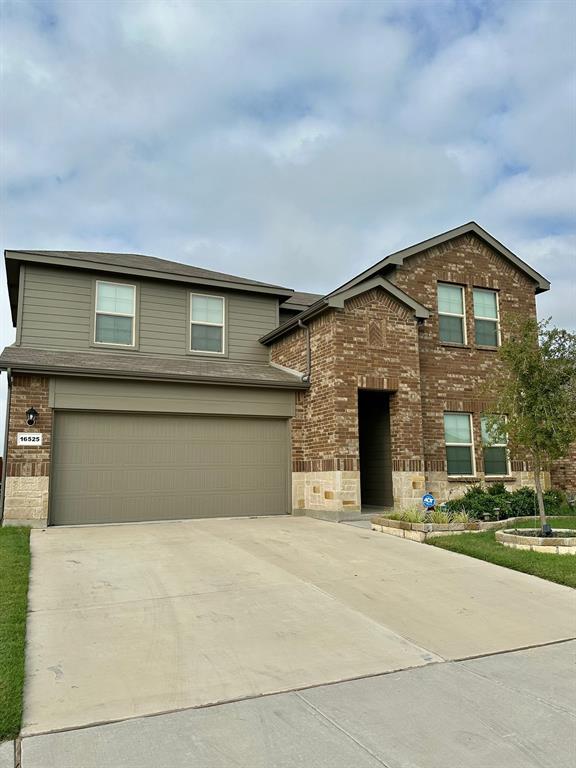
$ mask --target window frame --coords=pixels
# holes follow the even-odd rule
[[[511,467],[510,452],[508,446],[508,437],[507,432],[505,433],[506,439],[506,443],[495,443],[487,446],[484,442],[482,425],[482,421],[492,415],[499,415],[497,414],[480,414],[480,433],[482,448],[483,469],[485,477],[492,479],[494,478],[507,477],[511,476]],[[506,466],[506,472],[504,475],[500,474],[490,474],[486,472],[485,460],[485,456],[484,454],[485,448],[505,448]],[[507,418],[504,414],[502,417],[505,425],[507,424]]]
[[[207,355],[221,357],[227,357],[227,304],[226,297],[220,295],[208,293],[202,293],[194,291],[190,291],[188,301],[188,353],[194,355]],[[222,329],[222,342],[221,351],[201,350],[192,349],[192,325],[212,327],[218,327]],[[195,296],[203,298],[216,298],[221,300],[222,304],[222,323],[215,323],[192,320],[192,313],[193,299]]]
[[[444,411],[443,416],[444,440],[445,449],[449,447],[469,447],[471,451],[471,458],[472,474],[450,474],[448,466],[448,454],[445,450],[446,460],[446,473],[448,478],[469,477],[477,477],[477,472],[475,452],[474,433],[474,425],[473,414],[470,412],[448,411]],[[470,443],[448,443],[446,439],[445,415],[450,415],[467,416],[469,421],[470,431]]]
[[[474,340],[477,347],[490,349],[494,349],[501,346],[500,316],[499,305],[499,291],[494,289],[477,286],[473,286],[472,291],[472,302],[474,326]],[[477,291],[489,292],[495,294],[496,304],[496,318],[492,318],[481,316],[477,316],[474,304],[474,293]],[[496,324],[496,333],[497,341],[496,345],[490,345],[478,344],[476,337],[476,320],[481,320],[493,322]]]
[[[138,293],[138,284],[119,281],[96,279],[94,286],[94,302],[93,323],[92,344],[98,346],[129,349],[136,349],[136,341],[137,337],[136,328]],[[115,317],[130,317],[132,320],[132,336],[130,344],[104,341],[98,341],[96,337],[97,331],[97,315],[103,315]],[[133,289],[132,314],[117,312],[107,312],[98,310],[98,291],[100,285],[108,285],[125,287],[129,287]]]
[[[461,284],[442,281],[437,281],[436,300],[438,311],[438,335],[440,343],[452,346],[458,346],[460,347],[467,346],[468,342],[467,316],[466,295],[466,286]],[[444,285],[460,289],[462,298],[462,314],[453,313],[440,311],[439,294],[439,287]],[[453,317],[461,318],[463,331],[463,342],[446,341],[441,338],[440,323],[440,316]]]

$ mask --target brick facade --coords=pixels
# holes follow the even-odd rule
[[[497,349],[477,347],[474,334],[473,287],[488,288],[498,291],[501,339],[506,339],[515,321],[536,316],[534,284],[530,278],[475,235],[468,234],[409,258],[389,279],[431,310],[431,316],[420,328],[419,341],[422,382],[422,406],[427,482],[427,489],[442,499],[460,495],[463,490],[462,484],[449,481],[446,474],[443,416],[444,411],[467,412],[472,414],[476,468],[479,479],[484,479],[482,447],[480,437],[480,415],[490,408],[490,380],[498,375]],[[439,338],[437,303],[437,282],[455,283],[465,286],[466,325],[467,345],[462,347],[440,343]],[[529,464],[519,456],[511,456],[510,487],[532,483]]]
[[[443,417],[445,410],[472,413],[477,479],[484,479],[479,415],[490,408],[489,382],[498,370],[497,350],[475,346],[472,290],[476,287],[498,290],[501,336],[505,339],[515,319],[536,316],[534,285],[531,279],[472,233],[410,257],[387,278],[431,311],[430,318],[419,325],[412,311],[378,287],[347,301],[343,310],[330,309],[309,322],[312,359],[311,390],[297,394],[297,413],[293,423],[293,507],[334,512],[361,509],[358,431],[358,390],[364,388],[390,391],[391,443],[393,466],[394,503],[404,507],[418,502],[425,488],[442,500],[461,494],[468,484],[447,478]],[[465,285],[467,343],[464,347],[440,343],[438,334],[437,281]],[[271,360],[302,372],[306,369],[306,331],[300,329],[272,344]],[[510,475],[505,480],[512,488],[532,482],[530,467],[518,456],[512,456]]]
[[[52,440],[53,411],[49,404],[49,377],[23,374],[15,374],[12,381],[11,400],[8,428],[8,447],[6,465],[6,481],[4,515],[5,524],[42,526],[46,524],[48,516],[49,477]],[[41,432],[43,441],[42,446],[17,446],[17,436],[19,432]],[[32,405],[38,413],[36,424],[30,427],[26,425],[26,412]]]
[[[554,462],[551,469],[551,483],[552,487],[572,493],[576,495],[576,443],[571,448],[567,457]]]
[[[360,508],[359,453],[358,440],[358,389],[379,389],[390,392],[392,452],[396,493],[406,503],[414,502],[424,489],[420,404],[421,400],[418,343],[418,327],[411,311],[377,287],[348,301],[344,311],[330,309],[309,324],[312,364],[312,385],[309,391],[298,393],[292,428],[293,462],[293,504],[296,509],[324,510],[357,512]],[[273,362],[301,371],[306,370],[306,330],[300,329],[282,339],[272,347],[271,358]]]

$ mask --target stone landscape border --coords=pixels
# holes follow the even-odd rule
[[[498,529],[524,519],[523,517],[511,518],[505,520],[485,522],[473,521],[466,523],[449,523],[445,524],[435,523],[414,523],[377,516],[371,519],[371,526],[372,530],[423,543],[428,539],[440,536],[455,535],[471,532],[479,532]]]
[[[560,529],[554,530],[552,537],[546,537],[531,535],[522,535],[519,531],[512,529],[507,530],[500,530],[496,532],[496,540],[505,546],[510,548],[530,551],[548,554],[567,554],[576,555],[576,537],[573,530],[567,529]],[[535,534],[539,529],[523,529],[528,533]],[[556,536],[553,534],[562,534],[562,536]]]

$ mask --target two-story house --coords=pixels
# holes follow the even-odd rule
[[[470,482],[500,480],[514,487],[532,480],[524,459],[508,454],[504,436],[497,444],[487,437],[485,418],[490,405],[486,386],[495,370],[497,349],[516,317],[535,316],[535,294],[550,289],[546,280],[474,222],[389,256],[323,297],[147,256],[49,251],[6,251],[6,270],[16,341],[0,356],[0,369],[8,371],[9,389],[3,506],[5,523],[54,524],[102,523],[218,516],[306,513],[339,519],[369,508],[415,505],[426,489],[442,499],[461,493]]]

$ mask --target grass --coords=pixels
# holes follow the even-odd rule
[[[428,544],[483,560],[522,572],[531,574],[550,581],[576,588],[576,555],[562,555],[516,550],[507,547],[497,542],[493,531],[478,533],[466,533],[456,536],[444,536],[428,540]],[[549,517],[549,521],[554,528],[576,528],[576,516]],[[539,521],[533,517],[511,524],[511,528],[530,528],[539,527]]]
[[[20,729],[22,713],[22,700],[24,677],[24,659],[28,584],[29,578],[30,556],[29,541],[30,529],[17,527],[0,528],[0,729],[0,741],[15,737]]]

